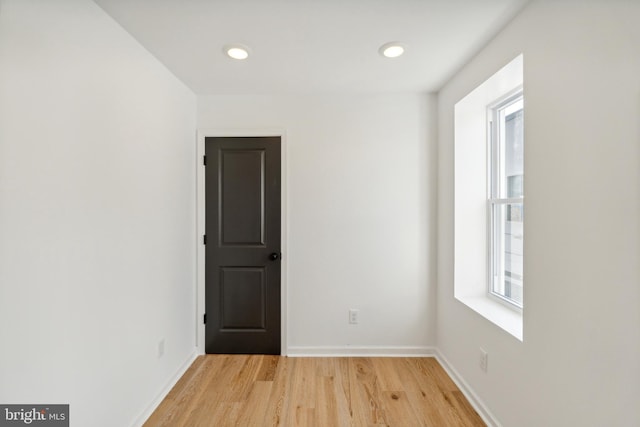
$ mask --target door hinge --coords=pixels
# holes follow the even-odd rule
[[[203,235],[203,244],[206,245],[207,243],[207,236],[205,235]]]
[[[207,322],[207,317],[206,312],[203,317],[203,323],[206,324]]]
[[[207,155],[203,156],[203,165],[207,166],[206,165],[207,163],[206,159],[206,156]]]

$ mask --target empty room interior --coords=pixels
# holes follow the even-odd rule
[[[70,426],[103,427],[155,425],[330,425],[317,415],[335,409],[337,425],[472,425],[413,417],[437,397],[421,390],[408,371],[372,379],[362,372],[398,363],[422,373],[440,368],[461,398],[443,400],[444,412],[464,403],[483,425],[511,427],[640,426],[640,0],[298,0],[0,0],[0,405],[68,405]],[[320,379],[290,387],[317,400],[297,413],[295,403],[246,405],[259,420],[242,424],[243,406],[226,405],[224,424],[207,421],[206,409],[218,403],[186,380],[209,374],[212,387],[240,365],[250,366],[244,397],[273,387],[260,380],[304,365]],[[189,392],[197,403],[153,425],[153,417],[166,402],[178,404]],[[350,390],[334,403],[322,403],[321,391]],[[375,418],[354,419],[359,409],[375,407]],[[197,423],[186,416],[198,406],[205,408]],[[356,405],[357,385],[364,400]]]

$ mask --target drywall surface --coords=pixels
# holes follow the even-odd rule
[[[491,411],[497,423],[506,426],[630,426],[640,424],[640,408],[637,404],[640,388],[640,197],[640,57],[636,54],[640,41],[640,3],[633,1],[534,1],[439,92],[438,261],[437,348]],[[524,53],[525,143],[524,342],[520,342],[454,299],[454,104],[520,53]],[[483,373],[479,366],[480,346],[489,353],[488,373]]]
[[[427,95],[407,94],[381,95],[322,95],[291,97],[252,96],[205,96],[198,99],[198,128],[224,130],[281,129],[285,132],[286,145],[288,249],[284,256],[286,262],[288,346],[291,354],[318,354],[423,352],[434,343],[435,217],[435,97]],[[348,324],[348,311],[352,308],[360,310],[359,325]]]
[[[71,426],[124,426],[133,424],[191,356],[195,345],[195,234],[195,96],[90,0],[37,1],[1,0],[0,5],[0,344],[0,403],[70,403]],[[164,356],[158,358],[158,345],[164,338]]]

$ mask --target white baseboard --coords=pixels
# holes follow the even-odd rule
[[[287,356],[292,357],[358,357],[362,356],[371,357],[432,357],[435,353],[434,347],[422,346],[417,347],[401,346],[390,347],[384,346],[293,346],[287,348]]]
[[[449,362],[443,354],[438,349],[434,349],[434,356],[436,359],[451,378],[486,424],[489,427],[501,427],[501,424],[484,403],[453,366]]]
[[[147,408],[143,412],[132,424],[132,427],[141,427],[157,408],[171,390],[184,374],[198,356],[196,348],[194,350],[180,367],[174,376],[169,381]]]

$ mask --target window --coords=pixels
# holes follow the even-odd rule
[[[455,299],[519,340],[523,342],[523,242],[524,206],[524,72],[524,58],[522,54],[514,58],[457,102],[454,107],[454,252],[453,279]]]
[[[523,245],[524,195],[523,181],[524,175],[524,106],[522,90],[521,89],[490,106],[488,112],[489,156],[488,197],[489,239],[488,270],[489,274],[488,289],[491,296],[519,308],[523,307]]]

